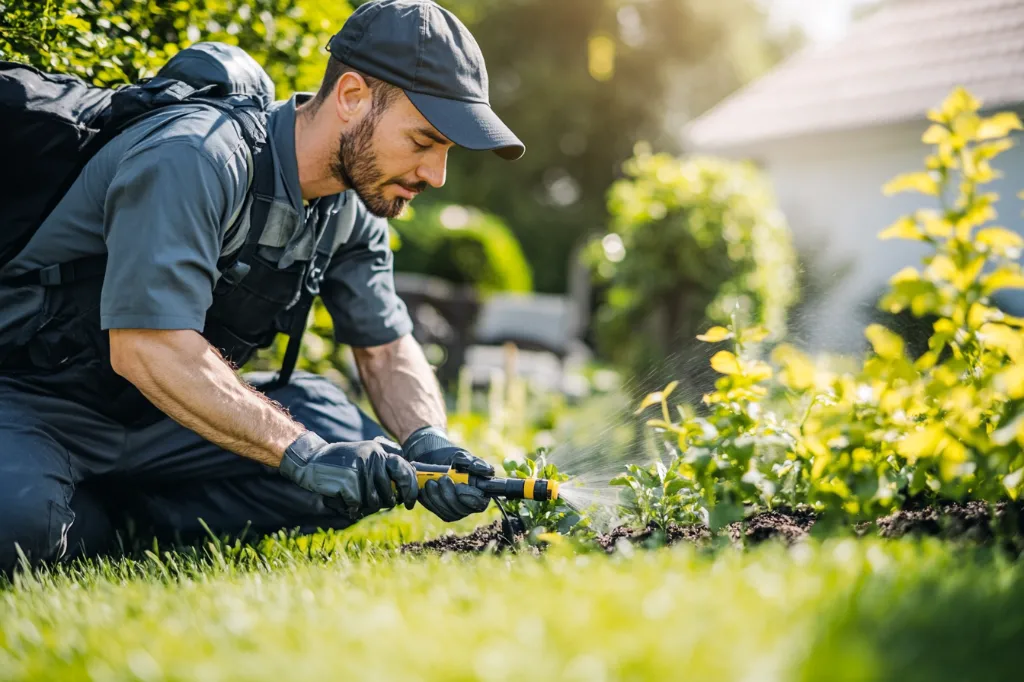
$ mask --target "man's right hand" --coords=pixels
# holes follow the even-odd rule
[[[418,490],[416,471],[410,463],[399,455],[388,452],[385,445],[377,441],[365,441],[342,443],[328,443],[312,432],[305,432],[286,449],[280,465],[281,474],[307,490],[323,495],[328,506],[335,507],[355,519],[395,506],[399,501],[412,510],[417,498]]]

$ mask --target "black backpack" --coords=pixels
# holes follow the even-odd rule
[[[0,157],[8,166],[7,178],[0,185],[0,268],[7,264],[27,243],[73,183],[88,160],[109,140],[140,118],[163,107],[197,99],[224,110],[238,123],[255,160],[266,145],[266,109],[274,98],[273,84],[265,72],[250,56],[237,47],[212,42],[196,44],[174,55],[154,78],[117,89],[95,87],[74,76],[50,74],[19,63],[0,62]]]
[[[249,193],[257,198],[250,213],[249,230],[242,250],[217,266],[243,271],[264,230],[274,182],[274,166],[267,138],[267,110],[274,98],[274,85],[264,70],[243,50],[220,42],[197,43],[173,56],[153,78],[116,89],[95,87],[74,76],[45,73],[24,64],[0,61],[0,156],[8,165],[8,174],[0,184],[0,269],[12,260],[27,244],[76,179],[89,159],[109,140],[146,115],[170,105],[199,101],[224,111],[238,123],[253,160]],[[41,284],[66,283],[79,279],[103,276],[106,256],[91,256],[0,280],[7,285]],[[287,383],[297,360],[306,319],[319,283],[317,279],[297,304],[288,346],[277,384]]]

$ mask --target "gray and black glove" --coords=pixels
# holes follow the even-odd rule
[[[418,493],[416,472],[411,464],[398,454],[398,448],[379,441],[328,443],[312,432],[306,432],[292,443],[286,450],[280,466],[280,473],[303,488],[324,496],[326,505],[356,519],[402,503],[409,509],[413,509]]]
[[[493,477],[495,472],[491,465],[451,442],[443,430],[435,427],[424,427],[413,433],[406,441],[402,449],[405,457],[414,462],[451,466],[458,471],[480,476]],[[419,492],[419,503],[446,522],[451,522],[485,510],[491,500],[482,492],[473,486],[454,483],[450,477],[443,477],[437,480],[429,480]]]

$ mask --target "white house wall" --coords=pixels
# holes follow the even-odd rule
[[[897,174],[922,169],[927,149],[919,140],[925,124],[919,123],[760,146],[757,150],[746,150],[770,173],[782,208],[788,218],[808,276],[807,303],[792,322],[791,336],[811,348],[843,352],[862,350],[864,343],[862,331],[888,278],[905,265],[918,263],[924,249],[915,242],[877,240],[876,234],[907,212],[927,206],[930,199],[914,193],[885,198],[880,188]],[[998,207],[1001,223],[1020,232],[1024,227],[1021,217],[1022,202],[1015,196],[1024,186],[1024,150],[1016,148],[1000,157],[998,166],[1006,177],[991,187],[1002,196]],[[1016,292],[1013,300],[1004,301],[1004,306],[1021,314],[1024,298]]]

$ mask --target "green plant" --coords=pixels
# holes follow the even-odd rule
[[[788,229],[765,178],[752,164],[703,157],[679,159],[638,146],[636,156],[625,165],[626,178],[613,185],[607,201],[612,218],[612,232],[590,246],[590,261],[597,276],[610,286],[597,313],[599,338],[604,348],[638,377],[647,376],[652,365],[676,373],[677,367],[663,365],[694,350],[690,342],[706,319],[725,324],[735,314],[743,324],[764,326],[777,338],[784,334],[787,308],[795,301],[795,258]],[[680,361],[684,383],[705,388],[704,377]],[[655,387],[641,381],[638,389],[645,393]]]
[[[908,357],[902,338],[881,325],[872,325],[865,331],[874,351],[858,373],[830,376],[823,391],[807,385],[789,387],[811,403],[798,431],[797,455],[803,462],[811,500],[821,506],[864,517],[899,507],[910,498],[996,501],[1017,498],[1024,489],[1024,408],[1024,375],[1019,368],[1024,357],[1024,321],[1005,314],[994,306],[990,296],[1000,288],[1024,286],[1018,258],[1024,241],[1015,233],[993,225],[997,195],[982,189],[999,176],[990,162],[1013,145],[1008,133],[1022,128],[1015,114],[1005,113],[986,118],[979,116],[980,102],[959,88],[929,118],[934,122],[922,139],[934,147],[923,172],[901,175],[886,186],[886,193],[915,191],[934,198],[939,208],[917,211],[895,222],[879,236],[884,239],[900,238],[925,242],[934,247],[921,268],[907,267],[895,275],[880,307],[888,312],[935,318],[927,352],[915,360]],[[806,363],[791,352],[789,362]]]
[[[671,524],[695,523],[701,520],[694,508],[695,496],[691,489],[690,482],[681,473],[678,454],[670,451],[668,464],[659,461],[647,467],[633,464],[626,465],[626,473],[612,479],[609,485],[625,487],[621,512],[623,521],[633,526],[643,528],[653,526],[666,531]]]
[[[890,462],[881,479],[894,495],[1000,500],[1008,496],[1016,499],[1024,488],[1024,405],[1024,374],[1020,369],[1024,356],[1024,320],[1007,315],[994,306],[991,296],[1001,288],[1024,286],[1019,258],[1024,241],[1018,234],[994,225],[996,194],[983,189],[999,176],[991,161],[1014,145],[1008,134],[1023,127],[1015,113],[1001,113],[991,117],[979,116],[980,102],[961,88],[953,92],[940,108],[928,114],[933,123],[922,139],[933,147],[925,171],[899,176],[886,186],[886,193],[915,191],[934,198],[939,208],[917,211],[897,221],[880,235],[883,239],[899,238],[925,242],[934,247],[921,268],[908,267],[896,274],[880,307],[891,313],[906,311],[917,317],[936,317],[926,353],[913,362],[906,356],[903,340],[878,324],[866,330],[874,351],[859,378],[863,393],[870,391],[876,405],[874,419],[893,437],[878,440],[871,449],[876,462]]]
[[[543,502],[530,500],[511,500],[505,503],[507,510],[521,520],[526,531],[534,536],[549,532],[564,534],[585,535],[589,533],[589,521],[580,510],[572,508],[563,498]],[[503,467],[507,476],[515,478],[540,478],[563,483],[571,479],[568,475],[561,473],[555,465],[547,461],[545,451],[541,449],[519,461],[509,458],[504,460]]]
[[[714,531],[744,518],[747,505],[773,506],[779,500],[780,488],[789,484],[784,466],[792,440],[775,416],[765,411],[761,402],[768,393],[766,383],[773,375],[772,367],[754,357],[751,350],[767,337],[767,330],[760,327],[742,329],[734,316],[730,328],[715,326],[697,339],[709,343],[732,342],[733,350],[720,350],[711,358],[711,365],[720,375],[713,391],[704,397],[708,414],[698,417],[688,405],[678,405],[674,416],[666,401],[676,384],[672,383],[663,391],[649,395],[642,401],[638,413],[660,403],[662,417],[648,420],[647,424],[670,455],[668,468],[660,466],[625,481],[632,490],[632,498],[640,501],[653,497],[666,509],[661,513],[670,517],[692,517],[704,522]]]

